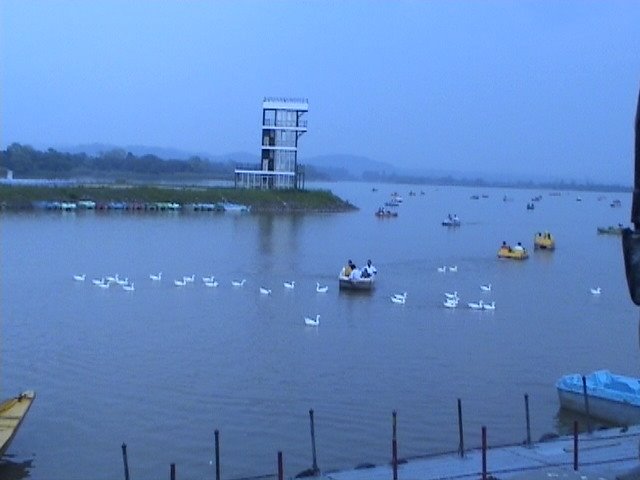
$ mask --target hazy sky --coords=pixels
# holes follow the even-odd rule
[[[353,1],[51,1],[2,0],[0,4],[1,112],[0,143],[24,142],[39,148],[97,142],[121,145],[149,145],[220,154],[241,151],[259,153],[261,110],[263,96],[289,96],[309,98],[309,131],[300,141],[300,158],[331,153],[357,154],[409,168],[518,173],[631,184],[633,168],[633,122],[640,83],[640,1]]]

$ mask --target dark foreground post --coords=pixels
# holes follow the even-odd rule
[[[578,422],[574,421],[574,435],[573,442],[574,440],[573,451],[573,467],[574,471],[578,471]]]
[[[284,480],[283,458],[283,456],[282,451],[278,451],[278,455],[277,453],[278,459],[278,480]]]
[[[486,427],[482,425],[482,479],[487,480],[487,442]]]
[[[128,465],[127,451],[127,447],[125,443],[123,443],[122,446],[122,451],[124,466],[125,480],[130,480],[129,470]]]
[[[588,433],[591,433],[591,426],[590,413],[588,396],[587,389],[586,378],[583,374],[582,378],[583,390],[584,397],[585,411],[585,412],[587,419],[587,429]]]
[[[170,480],[176,480],[176,467],[175,463],[171,463],[170,466]]]
[[[215,429],[214,433],[215,439],[215,460],[216,476],[216,480],[220,480],[220,464],[219,443],[219,431]]]
[[[462,413],[462,409],[461,400],[459,397],[457,400],[458,419],[459,441],[458,454],[459,452],[460,457],[464,457],[464,439],[463,432]]]
[[[526,442],[527,446],[531,446],[531,437],[530,424],[529,403],[529,398],[528,394],[525,393],[524,397],[525,401],[526,423],[526,435],[527,433]]]
[[[393,480],[397,480],[398,478],[397,465],[398,467],[397,448],[397,412],[394,410],[392,413],[392,460]]]
[[[312,447],[312,469],[315,474],[319,473],[319,469],[317,465],[316,446],[315,440],[314,417],[314,410],[310,408],[309,412],[310,420],[310,427]]]

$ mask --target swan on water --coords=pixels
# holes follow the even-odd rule
[[[202,277],[203,284],[204,283],[211,282],[213,282],[215,278],[216,277],[212,275],[208,277]]]
[[[407,292],[406,291],[401,294],[393,294],[392,298],[393,297],[399,299],[405,300],[406,301],[407,296]]]
[[[149,276],[151,280],[156,281],[160,281],[162,277],[162,272],[159,272],[157,275],[151,274]]]
[[[204,282],[204,285],[207,287],[216,287],[220,284],[215,280],[211,281]]]
[[[403,295],[399,296],[393,295],[395,296],[391,296],[391,300],[393,303],[400,304],[405,304],[406,302],[406,297],[402,296]]]
[[[292,281],[288,282],[286,280],[283,284],[285,288],[292,289],[296,288],[295,287],[295,281]]]
[[[103,277],[100,279],[93,279],[92,282],[95,285],[100,285],[104,283],[105,283],[105,278]]]
[[[447,268],[446,266],[442,266],[437,268],[438,272],[442,273],[446,273]]]
[[[317,282],[316,291],[316,292],[321,293],[325,293],[328,291],[328,287],[327,285],[323,286],[321,286],[319,282]]]
[[[186,281],[184,278],[181,280],[174,280],[174,285],[177,286],[185,286],[187,282]]]
[[[192,283],[195,281],[195,274],[193,274],[189,277],[190,276],[183,276],[183,281],[187,282]]]
[[[117,278],[116,281],[116,283],[121,286],[127,285],[129,283],[128,281],[128,277],[124,279]]]
[[[590,289],[591,294],[596,295],[600,295],[601,293],[601,289],[598,285],[598,287]]]
[[[492,290],[492,284],[490,283],[488,284],[484,284],[480,286],[480,289],[483,291],[488,292]]]
[[[264,287],[260,287],[260,293],[265,295],[269,295],[273,292],[271,290]]]
[[[114,276],[108,276],[104,277],[107,282],[111,283],[116,282],[118,278],[118,274],[116,274],[114,278]]]
[[[454,273],[458,271],[458,266],[456,265],[454,266],[449,266],[448,268],[449,272],[454,272]]]
[[[246,279],[243,279],[239,281],[233,280],[231,282],[233,286],[240,287],[244,285],[246,281]]]
[[[468,303],[468,307],[472,309],[477,309],[475,310],[483,309],[484,304],[483,300],[479,300],[479,302],[478,303],[474,303],[472,302]]]
[[[458,300],[459,298],[458,293],[459,292],[455,291],[452,293],[445,292],[445,296],[447,299],[454,300]]]
[[[83,275],[73,275],[73,279],[76,281],[85,281],[86,277],[86,274],[81,274]]]
[[[133,291],[135,290],[133,281],[132,283],[128,284],[126,284],[122,285],[123,290],[128,291]]]
[[[97,285],[98,287],[103,288],[108,288],[110,287],[110,283],[108,282],[103,282],[105,283],[101,283]]]
[[[482,306],[483,309],[486,310],[495,310],[495,302],[493,301],[489,304],[484,303]]]
[[[304,321],[306,326],[318,326],[320,321],[320,314],[317,314],[315,319],[309,318],[310,317],[305,317]]]

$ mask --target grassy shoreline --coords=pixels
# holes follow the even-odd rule
[[[35,185],[0,185],[0,204],[5,210],[34,209],[34,202],[48,201],[75,202],[82,200],[91,200],[97,202],[140,202],[144,203],[165,202],[173,202],[183,205],[198,203],[212,203],[229,202],[250,206],[252,212],[343,212],[355,210],[355,206],[326,190],[260,190],[238,189],[225,187],[163,186],[128,186],[118,185],[114,186],[72,185],[49,186]]]

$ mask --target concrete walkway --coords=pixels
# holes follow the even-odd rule
[[[573,479],[585,480],[592,479],[613,479],[620,475],[640,466],[639,452],[640,426],[634,426],[627,430],[621,429],[601,430],[590,434],[586,433],[579,435],[578,452],[578,472],[573,471],[573,436],[562,437],[546,442],[533,444],[530,448],[523,445],[489,448],[487,452],[487,473],[498,479],[550,479],[554,480]],[[465,452],[464,459],[455,454],[448,454],[410,459],[407,463],[398,466],[398,480],[480,479],[482,475],[482,451],[478,449]],[[330,480],[393,480],[393,472],[390,464],[371,468],[323,473],[323,478]],[[640,478],[638,474],[634,478]]]

